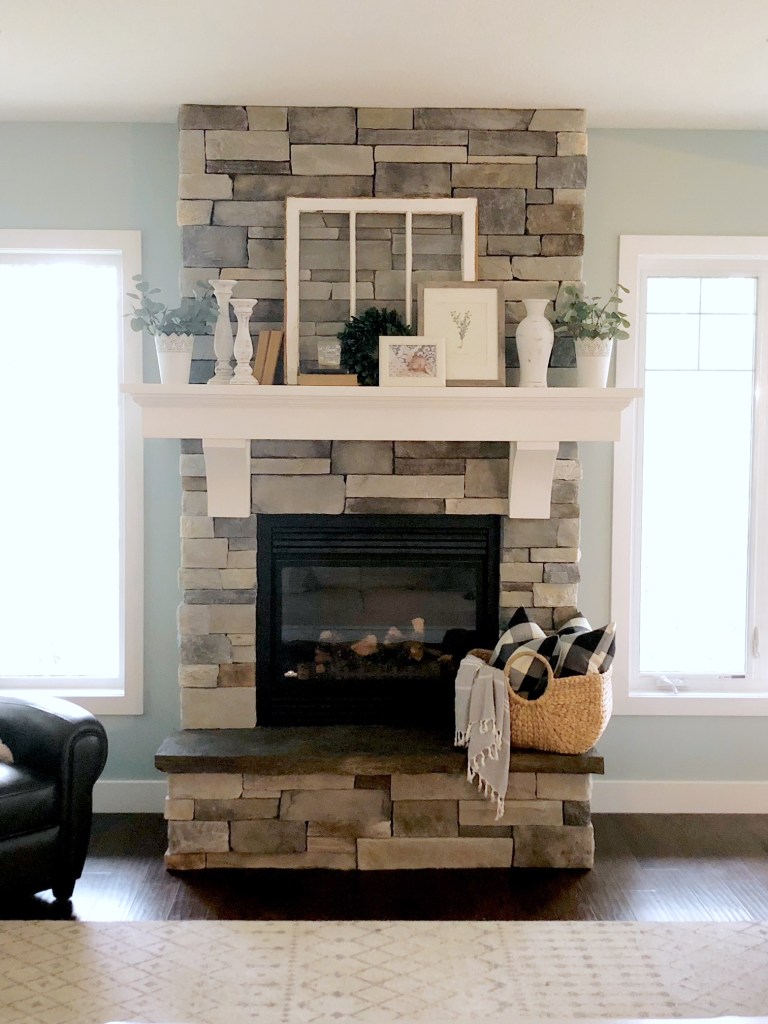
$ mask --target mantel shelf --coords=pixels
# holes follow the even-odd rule
[[[441,389],[218,385],[184,385],[140,384],[123,388],[141,408],[143,433],[146,438],[201,438],[206,460],[210,515],[243,517],[250,514],[250,440],[358,440],[505,441],[510,443],[510,516],[530,518],[548,517],[552,474],[559,441],[614,441],[620,438],[622,412],[643,392],[633,389],[531,388],[466,387]]]

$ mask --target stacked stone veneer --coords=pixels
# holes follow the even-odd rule
[[[166,866],[184,871],[207,868],[326,868],[372,870],[387,869],[521,867],[589,868],[593,865],[594,841],[590,815],[591,775],[554,772],[511,772],[504,816],[496,822],[496,810],[461,773],[373,775],[315,774],[303,775],[265,775],[244,773],[172,774],[166,805],[170,833]]]
[[[506,302],[508,380],[515,382],[515,326],[523,315],[522,298],[535,295],[555,300],[564,284],[581,280],[587,142],[583,110],[213,106],[184,105],[179,111],[180,181],[178,215],[183,234],[184,288],[220,275],[239,282],[234,295],[258,298],[250,329],[282,328],[284,315],[285,197],[477,197],[479,222],[477,279],[501,282]],[[334,335],[349,314],[347,217],[317,214],[302,218],[301,280],[302,353],[311,360],[316,336]],[[402,220],[361,216],[358,220],[358,309],[373,305],[401,308],[404,294]],[[458,278],[458,237],[450,218],[415,218],[414,281]],[[562,369],[574,365],[571,340],[558,338],[551,363],[551,383],[561,382]],[[195,380],[206,381],[213,373],[211,340],[201,340],[196,351]]]
[[[580,280],[586,155],[583,111],[184,106],[180,109],[180,221],[183,231],[183,289],[218,275],[239,281],[234,294],[258,298],[250,330],[283,327],[285,197],[477,196],[479,217],[478,280],[501,281],[506,303],[508,383],[516,382],[514,334],[525,296],[557,297],[564,284]],[[501,822],[460,770],[420,775],[303,774],[278,776],[218,769],[170,776],[168,866],[183,869],[224,866],[357,868],[527,866],[586,867],[592,864],[593,842],[589,813],[590,779],[582,767],[512,771],[506,816]],[[500,443],[254,441],[252,445],[252,515],[244,519],[208,518],[205,469],[200,440],[182,441],[182,604],[178,612],[182,729],[230,730],[256,725],[256,521],[258,514],[313,513],[336,515],[370,513],[507,514],[508,448]],[[577,607],[580,467],[575,444],[563,443],[555,467],[549,520],[505,520],[500,563],[500,621],[521,605],[547,630],[556,627]],[[348,249],[346,217],[315,215],[302,219],[301,270],[302,354],[311,360],[315,336],[334,335],[348,314]],[[358,217],[358,304],[402,308],[404,256],[401,221]],[[458,278],[456,218],[414,218],[415,281]],[[557,341],[549,383],[569,383],[573,345]],[[193,380],[206,381],[213,373],[211,338],[198,339]]]
[[[211,518],[206,515],[205,467],[199,441],[185,441],[180,461],[183,491],[181,584],[185,599],[179,610],[181,704],[183,728],[240,728],[255,725],[256,515],[278,513],[358,514],[362,513],[507,514],[508,444],[492,442],[354,442],[348,441],[252,442],[252,515],[245,519]],[[500,564],[500,621],[505,621],[513,607],[525,606],[544,629],[552,629],[575,611],[579,576],[579,480],[581,473],[574,443],[563,443],[555,467],[549,520],[505,519]]]

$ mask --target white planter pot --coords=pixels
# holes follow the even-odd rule
[[[161,383],[174,385],[189,383],[194,339],[193,335],[185,334],[163,334],[155,336],[155,340]]]
[[[580,338],[575,340],[575,345],[577,369],[577,387],[606,388],[612,349],[612,339],[596,338]]]
[[[519,386],[524,387],[547,387],[547,369],[554,341],[554,328],[544,314],[549,299],[523,299],[527,314],[518,325],[516,336],[517,347],[520,366],[520,375]]]

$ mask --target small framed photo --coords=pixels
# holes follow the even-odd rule
[[[379,336],[379,386],[445,387],[446,383],[445,338],[428,336]]]
[[[486,282],[439,282],[432,284],[420,284],[418,291],[418,328],[420,334],[444,337],[446,344],[446,374],[448,386],[505,386],[505,360],[504,299],[501,284]]]

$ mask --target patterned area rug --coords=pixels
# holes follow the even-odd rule
[[[145,922],[130,923],[0,922],[0,1021],[4,1024],[100,1024],[112,1020],[206,1024],[309,1024],[479,1021],[520,1021],[526,1018],[759,1016],[768,1006],[768,923],[480,922]]]

